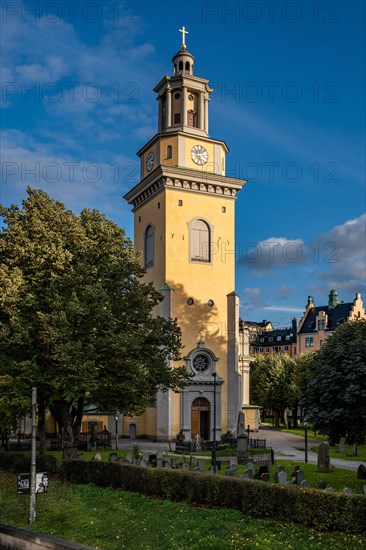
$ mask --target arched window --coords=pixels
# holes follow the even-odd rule
[[[167,148],[166,158],[168,159],[172,158],[172,146],[170,145],[168,145]]]
[[[205,262],[211,262],[211,230],[209,226],[206,222],[201,219],[194,219],[190,224],[190,258],[192,261]]]
[[[183,61],[179,61],[179,71],[182,72],[183,70]]]
[[[152,225],[149,225],[146,229],[145,233],[144,246],[144,261],[145,267],[149,267],[153,265],[154,261],[154,229]]]
[[[187,61],[186,61],[185,65],[185,69],[188,73],[190,70],[190,63]]]

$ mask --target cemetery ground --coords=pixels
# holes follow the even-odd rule
[[[56,479],[52,479],[49,493],[37,496],[37,520],[31,529],[88,545],[103,550],[133,549],[137,550],[164,549],[197,550],[258,549],[262,550],[286,548],[300,550],[331,547],[336,550],[366,548],[366,536],[343,533],[324,533],[297,525],[271,520],[253,519],[236,510],[195,507],[183,502],[175,503],[166,500],[152,499],[139,494],[88,485],[79,485],[62,483]],[[0,485],[1,521],[27,528],[29,498],[17,495],[15,489],[15,475],[2,472]]]

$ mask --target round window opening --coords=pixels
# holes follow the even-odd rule
[[[206,355],[202,354],[197,354],[193,360],[193,366],[194,368],[197,372],[202,373],[207,371],[210,365],[210,363],[209,359]]]
[[[176,93],[174,96],[174,97],[176,100],[180,99],[181,96],[180,93]]]

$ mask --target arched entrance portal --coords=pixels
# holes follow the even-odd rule
[[[191,415],[191,437],[193,441],[198,433],[203,440],[210,440],[210,404],[208,400],[204,398],[197,398],[192,402]]]

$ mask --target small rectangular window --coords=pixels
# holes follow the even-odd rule
[[[178,206],[183,206],[183,200],[178,200]]]
[[[269,337],[269,342],[273,342],[273,337]]]
[[[282,336],[281,338],[281,336],[277,336],[277,341],[281,341]]]
[[[141,216],[139,216],[138,221],[141,222]]]
[[[158,202],[158,209],[160,209],[160,202]]]
[[[175,113],[174,116],[174,124],[180,124],[181,119],[180,118],[180,113]]]
[[[313,347],[313,337],[306,337],[305,340],[305,347]]]
[[[222,209],[222,213],[226,213],[226,207],[223,206]]]
[[[286,335],[286,340],[290,340],[290,335]]]

